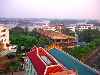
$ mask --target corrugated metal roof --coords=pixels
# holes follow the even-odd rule
[[[92,68],[91,68],[88,66],[82,63],[78,60],[70,55],[65,53],[61,51],[56,49],[52,49],[51,51],[50,49],[50,54],[52,55],[61,63],[66,67],[69,68],[74,68],[78,71],[79,75],[100,75],[96,73],[98,72],[94,69]]]

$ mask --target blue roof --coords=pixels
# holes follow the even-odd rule
[[[71,69],[72,68],[77,70],[79,75],[98,75],[96,71],[95,70],[91,68],[86,65],[83,64],[73,57],[67,53],[60,51],[56,49],[52,49],[51,51],[50,49],[50,54],[53,56],[62,64],[67,68]]]

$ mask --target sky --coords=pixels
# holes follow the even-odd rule
[[[69,19],[67,18],[72,19],[99,19],[100,21],[100,0],[0,0],[0,17],[16,18],[65,18]]]

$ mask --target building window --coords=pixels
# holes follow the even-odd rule
[[[4,30],[1,30],[1,32],[6,32],[6,29],[2,29]]]
[[[3,41],[6,42],[6,39]]]
[[[2,35],[1,36],[1,37],[5,37],[7,35],[4,34]]]

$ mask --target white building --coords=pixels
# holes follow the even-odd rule
[[[0,56],[2,56],[12,52],[16,52],[17,48],[16,50],[16,45],[11,45],[9,39],[9,28],[5,26],[0,25],[0,41],[2,48],[1,46],[0,52]]]
[[[76,28],[76,26],[75,25],[72,25],[65,27],[73,32],[75,32]]]
[[[46,30],[56,31],[56,27],[48,25],[43,25],[41,29]]]
[[[4,44],[4,46],[5,48],[8,43],[9,45],[9,29],[8,28],[4,26],[0,26],[0,42]]]
[[[82,31],[82,30],[91,29],[96,29],[96,26],[93,24],[80,23],[76,23],[78,24],[70,24],[70,25],[65,28],[67,28],[72,31],[75,32],[75,30]]]
[[[76,29],[80,31],[88,29],[96,29],[96,26],[93,24],[87,24],[83,23],[81,24],[77,24],[77,25]]]

